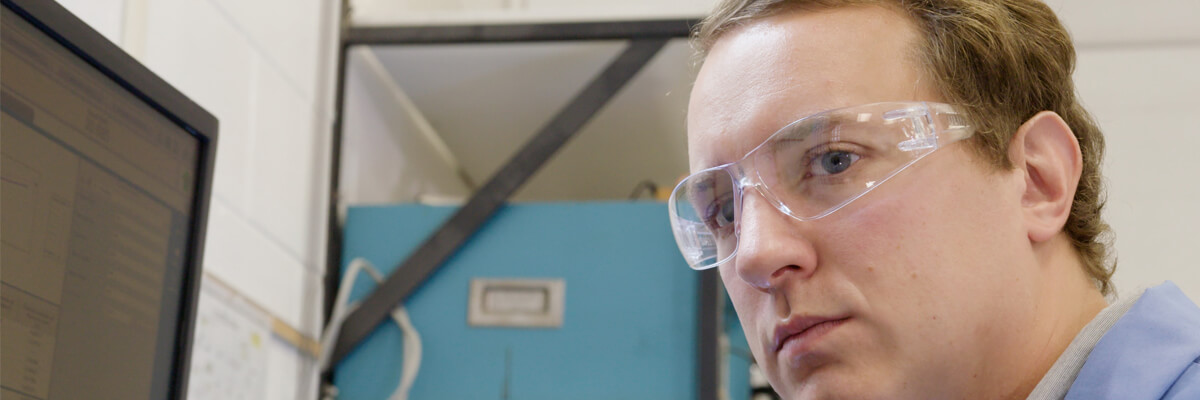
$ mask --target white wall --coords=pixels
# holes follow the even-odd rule
[[[440,136],[383,67],[373,51],[365,47],[355,47],[348,55],[344,105],[343,154],[339,187],[344,204],[371,204],[424,201],[438,199],[463,199],[470,194],[470,189],[456,173],[459,163],[446,147]]]
[[[320,333],[325,247],[325,221],[328,202],[329,159],[339,0],[62,0],[63,4],[182,92],[218,117],[221,126],[204,268],[280,320],[312,339]],[[279,341],[268,342],[267,399],[315,398],[316,380],[312,359]]]
[[[1195,21],[1200,15],[1200,1],[1150,0],[1133,4],[1118,0],[1052,0],[1047,3],[1056,10],[1076,40],[1078,61],[1075,79],[1082,101],[1097,119],[1106,136],[1107,150],[1104,171],[1108,185],[1108,203],[1105,215],[1114,230],[1118,264],[1114,282],[1120,294],[1129,294],[1171,279],[1193,299],[1200,302],[1200,269],[1195,265],[1200,258],[1200,209],[1195,205],[1200,196],[1200,159],[1194,155],[1200,147],[1200,124],[1194,116],[1200,105],[1200,36],[1200,26]]]

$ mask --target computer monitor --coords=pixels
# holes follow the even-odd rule
[[[217,120],[55,2],[48,0],[4,0],[0,28],[0,110],[0,217],[2,221],[0,260],[0,397],[6,400],[45,399],[182,399],[185,395],[191,340],[200,279],[201,258],[217,134]]]

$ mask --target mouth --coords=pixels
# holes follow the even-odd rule
[[[795,351],[802,352],[810,348],[818,339],[850,319],[850,316],[824,317],[803,317],[795,316],[778,325],[775,330],[772,343],[776,354],[781,352],[786,345],[793,344],[800,347]]]

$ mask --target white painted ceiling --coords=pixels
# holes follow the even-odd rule
[[[482,184],[563,107],[627,45],[623,41],[502,44],[474,44],[403,46],[371,46],[374,52],[393,79],[428,120],[475,183]],[[670,41],[647,65],[514,195],[512,201],[610,200],[627,198],[638,183],[648,179],[661,187],[671,187],[687,170],[685,123],[686,104],[694,76],[690,48],[684,39]]]

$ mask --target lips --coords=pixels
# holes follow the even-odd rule
[[[822,333],[829,330],[823,328],[831,328],[849,319],[848,315],[827,317],[825,316],[794,316],[789,318],[776,326],[772,341],[774,352],[778,353],[782,348],[789,338],[796,336],[803,338],[810,336],[814,333]]]

